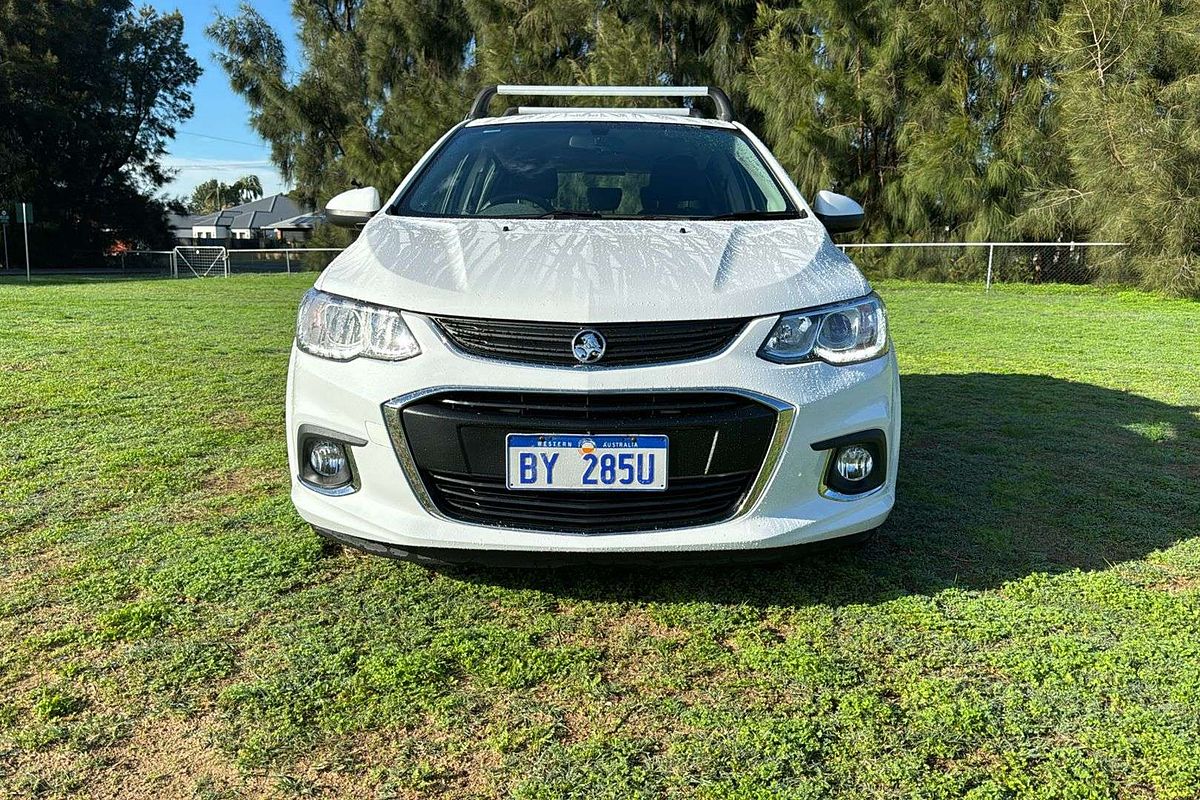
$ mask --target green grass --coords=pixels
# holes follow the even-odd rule
[[[239,796],[613,798],[657,797],[1196,798],[1200,770],[1200,305],[1137,294],[1084,289],[884,284],[903,375],[904,437],[898,506],[881,538],[862,550],[808,555],[795,563],[765,568],[524,572],[475,569],[444,574],[323,547],[294,514],[287,495],[282,399],[295,305],[311,275],[202,281],[0,284],[0,795],[230,798]]]

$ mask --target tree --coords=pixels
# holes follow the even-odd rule
[[[209,214],[231,206],[245,203],[262,197],[263,191],[260,179],[255,175],[245,175],[228,185],[215,178],[198,184],[186,206],[191,214]]]
[[[738,75],[751,50],[743,29],[753,21],[753,0],[656,1],[648,4],[625,0],[605,5],[589,0],[333,0],[293,5],[299,24],[304,71],[290,80],[281,40],[264,19],[248,4],[234,17],[219,14],[207,31],[219,48],[218,58],[233,87],[252,107],[251,125],[272,145],[272,159],[307,201],[317,204],[350,185],[394,186],[429,146],[465,113],[465,104],[481,84],[492,82],[549,82],[642,83],[668,80],[706,83]],[[735,105],[754,115],[735,90]]]
[[[831,187],[857,198],[872,211],[872,232],[888,239],[904,226],[904,207],[891,199],[900,163],[898,133],[904,121],[910,94],[906,86],[913,63],[903,44],[907,29],[900,4],[849,5],[832,0],[820,0],[807,5],[759,12],[758,26],[764,33],[755,45],[748,78],[749,102],[763,114],[763,131],[803,192],[809,194]]]
[[[1048,36],[1057,74],[1054,108],[1061,120],[1064,168],[1036,186],[1023,221],[1034,232],[1046,231],[1059,219],[1069,220],[1075,228],[1101,240],[1130,242],[1131,252],[1101,265],[1109,276],[1176,293],[1200,296],[1200,73],[1200,9],[1193,3],[1131,3],[1120,0],[1069,0]]]
[[[898,207],[905,209],[901,219],[906,229],[948,231],[951,239],[973,241],[1001,240],[1017,235],[1013,219],[1022,212],[1032,184],[1062,163],[1056,118],[1050,105],[1054,86],[1053,59],[1043,46],[1045,31],[1059,13],[1059,4],[1042,0],[943,0],[919,6],[910,17],[906,32],[909,51],[919,55],[908,74],[910,103],[897,141],[901,157]],[[1067,238],[1071,227],[1062,220],[1044,232],[1047,239]]]
[[[806,194],[832,187],[864,201],[868,223],[860,236],[869,240],[1106,240],[1131,242],[1133,255],[1102,266],[1106,277],[1181,293],[1200,294],[1200,9],[1196,4],[1165,0],[881,0],[865,3],[832,0],[306,0],[294,4],[304,59],[298,74],[289,71],[280,39],[249,5],[208,28],[233,87],[251,105],[255,129],[272,144],[272,157],[308,202],[319,203],[352,184],[392,189],[426,149],[464,113],[475,90],[489,83],[714,84],[729,91],[739,118],[763,137]],[[882,273],[954,278],[941,257],[913,258],[911,251],[867,265]]]
[[[201,72],[182,41],[183,19],[178,13],[161,14],[148,7],[135,10],[129,0],[17,0],[0,6],[0,164],[0,199],[33,202],[38,222],[31,235],[44,258],[69,259],[76,253],[97,254],[116,241],[163,242],[168,236],[164,204],[152,195],[170,179],[160,160],[178,125],[193,114],[190,88]]]
[[[394,185],[435,138],[462,115],[463,93],[469,91],[466,62],[469,33],[462,5],[454,0],[397,0],[370,4],[360,1],[296,3],[304,68],[297,79],[289,81],[282,42],[266,21],[250,5],[243,5],[235,18],[218,14],[207,33],[221,47],[218,57],[234,89],[251,105],[251,124],[272,146],[272,159],[306,202],[315,205],[351,185]]]

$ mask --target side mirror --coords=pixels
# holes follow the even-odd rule
[[[354,227],[365,223],[381,208],[381,202],[378,190],[372,186],[342,192],[328,201],[325,208],[326,221],[341,227]]]
[[[812,206],[815,215],[824,225],[830,234],[846,232],[858,229],[862,224],[864,217],[864,211],[861,205],[849,197],[826,190],[821,190],[817,194]]]

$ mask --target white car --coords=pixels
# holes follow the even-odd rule
[[[487,561],[513,565],[605,561],[769,559],[796,545],[868,533],[884,522],[894,504],[900,428],[900,388],[883,302],[828,234],[859,226],[863,210],[849,198],[823,191],[809,205],[761,141],[735,121],[724,93],[705,87],[500,87],[484,89],[470,114],[431,148],[384,204],[372,188],[351,190],[330,200],[326,214],[335,223],[365,225],[355,243],[333,261],[302,301],[287,385],[287,434],[295,508],[322,535],[365,550],[428,564]],[[516,108],[488,117],[488,103],[496,95],[708,96],[716,102],[717,118],[698,117],[694,109]]]

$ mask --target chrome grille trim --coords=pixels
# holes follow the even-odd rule
[[[797,407],[779,399],[753,391],[731,387],[669,387],[654,389],[618,389],[593,392],[586,390],[553,390],[560,393],[587,393],[621,394],[691,392],[707,392],[735,394],[760,402],[776,410],[775,428],[757,475],[736,510],[725,519],[708,522],[701,525],[667,529],[620,531],[616,530],[599,533],[564,532],[517,528],[503,528],[514,533],[565,536],[585,536],[589,537],[630,534],[660,533],[729,522],[752,512],[758,505],[777,472],[793,428]],[[459,391],[485,392],[490,391],[505,392],[522,391],[537,393],[549,391],[541,388],[484,387],[461,385],[444,385],[412,391],[381,404],[382,415],[401,469],[422,508],[433,517],[456,524],[495,530],[499,526],[468,522],[446,516],[437,507],[427,489],[404,432],[401,413],[405,407],[431,395]]]
[[[751,318],[655,322],[577,323],[516,321],[437,316],[430,318],[439,334],[460,351],[479,358],[534,365],[581,369],[596,369],[660,365],[704,359],[722,353],[733,344],[749,322]],[[605,356],[598,361],[584,365],[577,362],[572,351],[572,339],[583,330],[596,330],[608,341]]]

